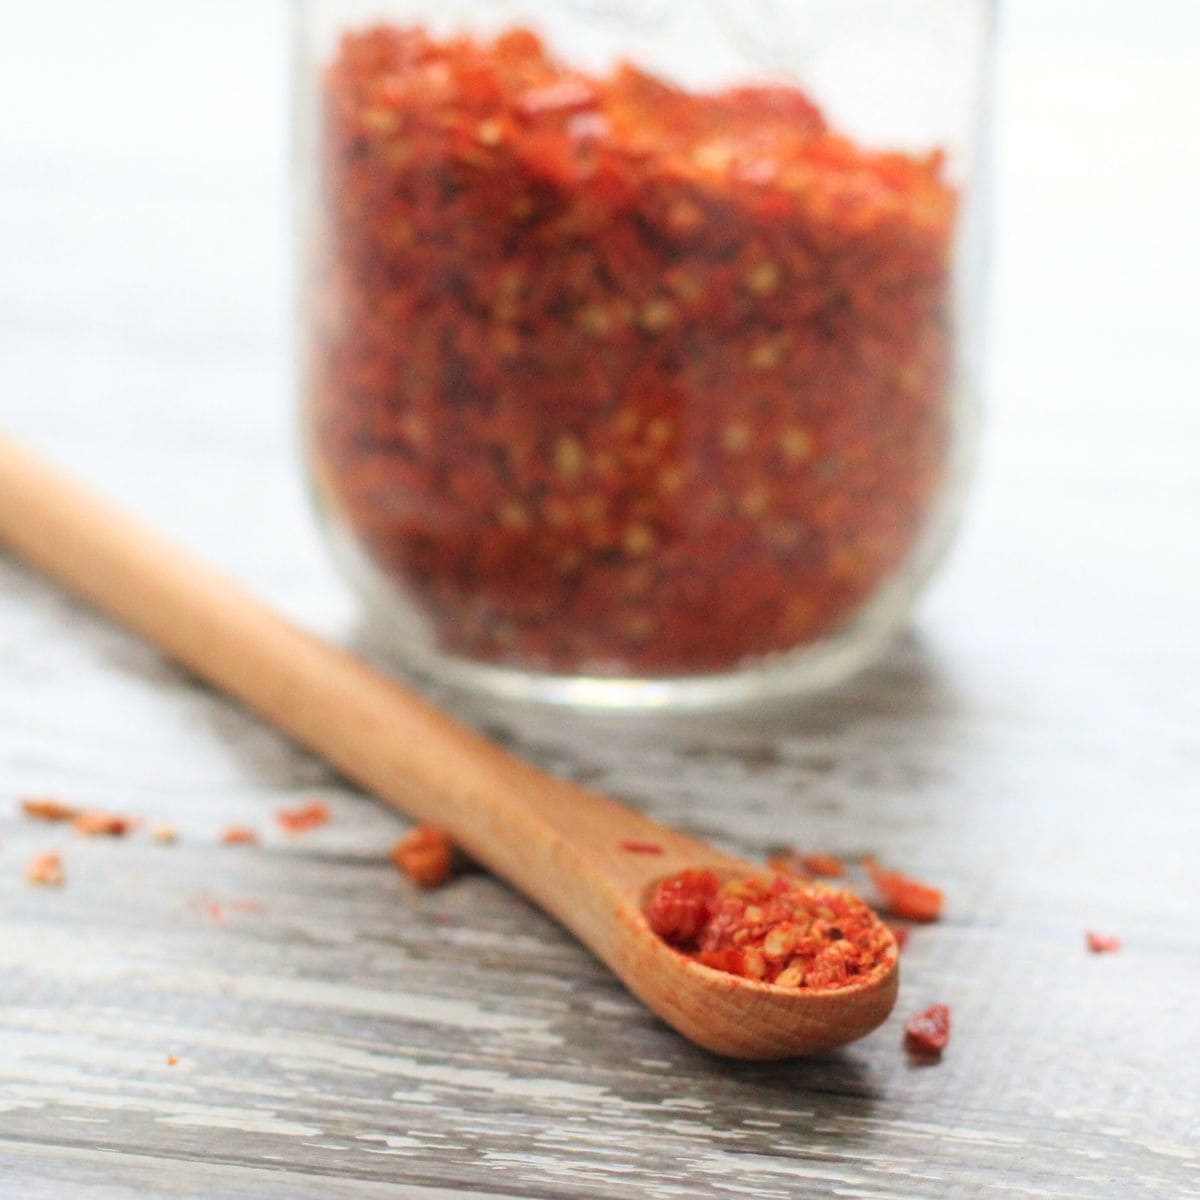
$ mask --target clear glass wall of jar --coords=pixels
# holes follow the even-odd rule
[[[303,0],[297,7],[299,356],[305,453],[318,507],[337,557],[403,660],[440,678],[496,693],[587,704],[691,706],[802,692],[837,681],[877,656],[904,624],[956,521],[974,432],[983,244],[981,168],[992,26],[989,0]]]

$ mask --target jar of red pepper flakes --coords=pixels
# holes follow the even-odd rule
[[[301,375],[306,453],[318,507],[338,558],[409,665],[490,692],[590,704],[691,706],[799,692],[842,678],[876,656],[900,628],[947,541],[962,500],[974,424],[982,236],[979,176],[992,21],[988,0],[391,0],[307,0],[297,6]]]

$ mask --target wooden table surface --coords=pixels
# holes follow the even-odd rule
[[[1111,14],[1070,42],[1028,3],[1012,5],[1003,75],[996,330],[986,448],[965,532],[908,638],[884,664],[828,698],[751,715],[627,720],[444,701],[524,755],[752,858],[780,843],[883,859],[943,885],[946,919],[911,936],[896,1016],[864,1042],[821,1060],[769,1066],[724,1063],[686,1044],[642,1010],[586,952],[504,886],[476,873],[432,894],[415,893],[386,859],[403,824],[282,740],[9,560],[0,566],[0,1194],[29,1200],[66,1198],[681,1197],[1200,1197],[1200,595],[1197,588],[1196,211],[1194,54],[1162,22],[1193,10],[1159,1],[1133,31]],[[0,72],[0,423],[224,568],[315,631],[363,647],[354,609],[318,544],[297,473],[286,362],[280,6],[235,4],[14,5]],[[84,839],[18,817],[16,799],[37,792],[176,825],[180,841]],[[900,1049],[903,1016],[938,1000],[953,1006],[954,1040],[940,1065],[914,1066]],[[333,808],[328,828],[292,838],[276,829],[274,810],[316,794]],[[21,879],[27,858],[49,848],[63,852],[67,885],[35,890]],[[108,52],[135,30],[142,40],[113,91]],[[220,846],[219,831],[237,822],[263,831],[260,848]],[[1086,929],[1121,935],[1121,954],[1086,954]],[[53,46],[61,87],[39,74]]]

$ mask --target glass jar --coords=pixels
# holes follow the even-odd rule
[[[589,704],[691,706],[799,692],[839,680],[877,655],[903,625],[957,518],[974,429],[981,284],[981,156],[992,24],[989,0],[303,0],[297,10],[300,357],[305,452],[319,510],[337,557],[407,665],[487,692]]]

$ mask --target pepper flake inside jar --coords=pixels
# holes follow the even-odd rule
[[[427,621],[442,652],[539,671],[650,675],[719,672],[834,635],[908,560],[934,510],[951,439],[951,274],[957,203],[939,151],[922,156],[866,150],[836,131],[802,91],[775,83],[692,93],[628,64],[595,78],[553,58],[534,33],[516,28],[491,41],[383,25],[346,34],[323,76],[322,225],[314,242],[308,359],[314,473],[329,512]],[[630,566],[647,568],[643,585],[630,586]]]

